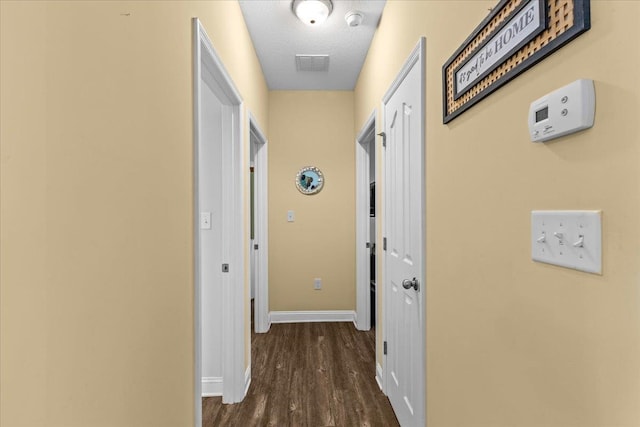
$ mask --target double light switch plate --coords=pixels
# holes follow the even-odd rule
[[[602,274],[601,225],[601,211],[531,211],[531,250],[532,260],[597,274]]]

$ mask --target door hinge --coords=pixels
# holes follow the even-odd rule
[[[227,263],[223,264],[222,265],[222,272],[224,273],[228,273],[229,271],[229,264],[225,264]]]
[[[254,244],[254,250],[258,250],[259,249],[259,245],[258,244]]]
[[[386,355],[387,355],[387,341],[384,341],[383,344],[383,354]]]
[[[382,143],[383,147],[386,147],[386,133],[384,132],[380,132],[382,133],[378,133],[377,135],[382,137]]]
[[[387,239],[385,236],[383,239],[383,250],[386,251],[387,249]]]

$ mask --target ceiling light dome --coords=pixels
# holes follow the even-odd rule
[[[308,25],[314,26],[320,24],[325,21],[332,11],[333,7],[331,0],[293,0],[292,7],[293,11],[298,18],[303,22]]]

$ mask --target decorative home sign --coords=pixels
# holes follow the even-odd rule
[[[590,7],[589,0],[501,0],[488,16],[443,66],[443,122],[447,123],[503,85],[590,28]]]
[[[469,88],[486,76],[504,61],[504,59],[509,57],[546,28],[546,15],[545,0],[530,0],[522,2],[517,13],[510,19],[503,21],[501,29],[483,43],[477,51],[454,70],[454,78],[455,99],[459,99]]]

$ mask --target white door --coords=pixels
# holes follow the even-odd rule
[[[385,171],[385,227],[387,243],[385,255],[385,336],[387,344],[386,369],[386,391],[399,421],[402,426],[413,426],[424,425],[425,346],[424,251],[425,214],[424,193],[425,184],[424,165],[424,39],[422,39],[383,101],[386,164]]]
[[[245,313],[245,214],[243,197],[245,182],[242,118],[242,99],[214,49],[199,20],[192,18],[193,39],[194,183],[193,211],[194,249],[194,397],[195,425],[201,424],[202,412],[200,396],[205,394],[222,395],[223,403],[234,403],[242,400],[248,385],[245,380],[245,343],[246,330]]]
[[[199,227],[199,251],[202,261],[200,265],[201,303],[202,389],[202,397],[217,396],[222,393],[223,367],[221,348],[223,344],[222,330],[219,326],[222,322],[222,288],[223,274],[220,267],[224,261],[221,243],[223,234],[223,221],[220,203],[222,196],[222,148],[224,137],[222,130],[224,121],[224,106],[209,86],[203,82],[201,89],[201,111],[200,142],[198,146],[198,203],[201,217]]]
[[[251,152],[251,165],[254,169],[253,176],[253,205],[252,209],[253,227],[253,238],[251,242],[251,274],[252,298],[255,298],[254,305],[255,333],[267,333],[270,326],[269,318],[268,287],[268,177],[267,139],[253,116],[249,111],[249,128]]]

